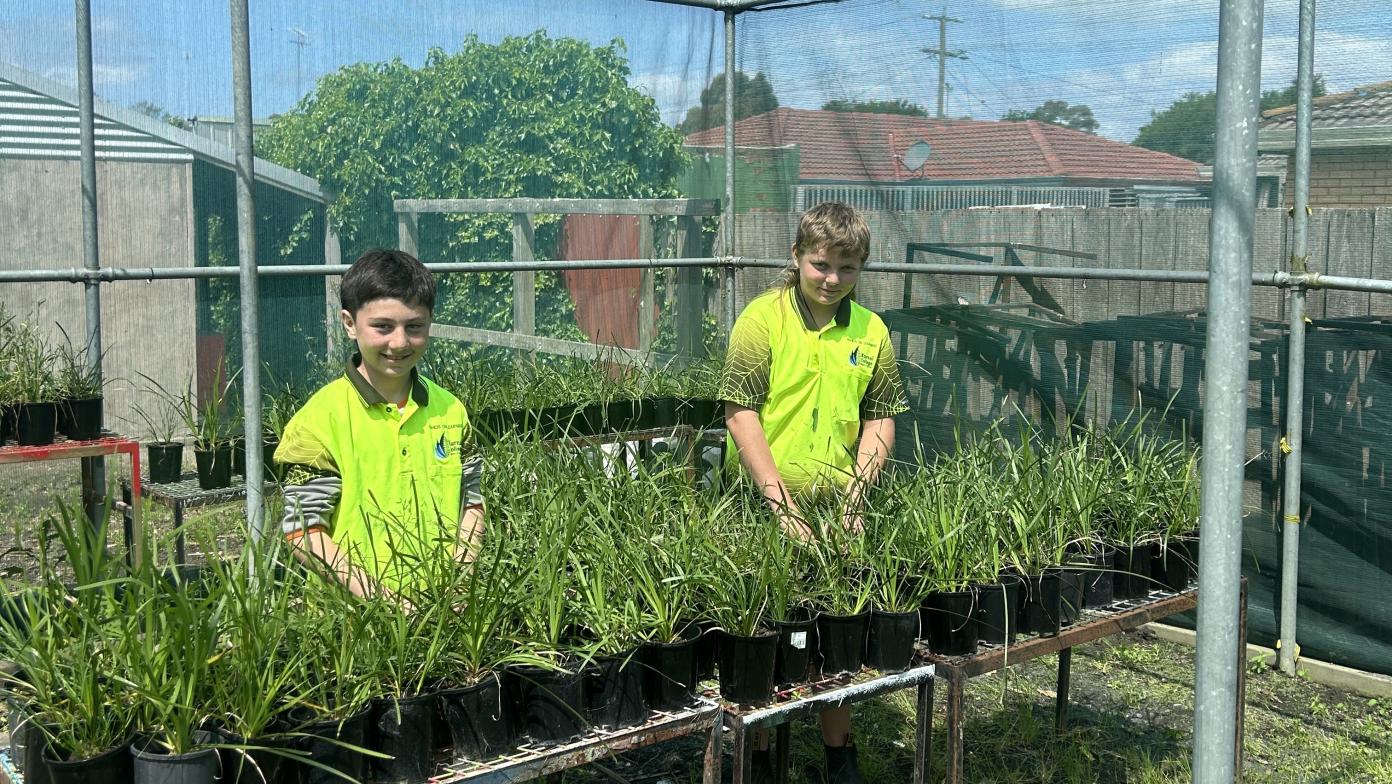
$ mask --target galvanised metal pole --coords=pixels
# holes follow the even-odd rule
[[[725,49],[724,110],[725,195],[723,216],[725,256],[735,256],[735,110],[735,93],[734,86],[736,58],[735,28],[736,12],[727,9],[724,13]],[[733,265],[725,267],[724,278],[726,295],[725,300],[724,326],[726,339],[731,334],[736,316],[735,289],[735,269]]]
[[[1215,161],[1210,239],[1209,325],[1206,344],[1199,572],[1193,770],[1195,784],[1232,784],[1236,769],[1235,726],[1238,668],[1244,666],[1238,652],[1239,591],[1242,526],[1242,491],[1246,424],[1253,231],[1256,209],[1256,163],[1262,33],[1262,0],[1223,0],[1220,6]]]
[[[75,10],[78,71],[78,97],[82,232],[85,270],[98,270],[100,265],[97,208],[97,179],[96,175],[93,71],[90,0],[76,0]],[[100,379],[102,371],[101,293],[99,281],[89,279],[84,282],[85,343],[86,361]],[[106,485],[104,457],[82,458],[82,497],[87,516],[94,527],[98,527],[103,516]]]
[[[1305,368],[1305,320],[1306,288],[1299,285],[1292,287],[1290,298],[1286,441],[1289,451],[1286,455],[1283,491],[1283,525],[1280,630],[1278,645],[1278,662],[1282,673],[1294,676],[1299,649],[1296,639],[1298,595],[1299,538],[1300,534],[1303,430],[1303,379]],[[1311,144],[1315,0],[1301,0],[1299,28],[1297,91],[1296,139],[1293,205],[1294,233],[1289,269],[1292,275],[1304,275],[1308,270],[1308,208]]]
[[[259,542],[263,536],[264,520],[262,439],[259,342],[259,296],[256,256],[251,83],[248,0],[230,0],[234,104],[234,145],[236,156],[236,180],[241,323],[243,409],[246,450],[245,469],[247,519],[253,542]]]

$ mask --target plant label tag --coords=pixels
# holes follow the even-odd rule
[[[795,632],[790,635],[790,643],[792,647],[801,650],[807,648],[807,632]]]

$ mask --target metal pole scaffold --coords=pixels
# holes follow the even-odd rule
[[[1243,470],[1246,427],[1253,226],[1256,212],[1256,164],[1262,34],[1262,0],[1223,0],[1220,6],[1215,161],[1210,239],[1209,326],[1206,342],[1201,508],[1193,769],[1195,784],[1231,784],[1237,763],[1234,716],[1237,709],[1238,641]]]
[[[1294,676],[1299,649],[1296,641],[1303,435],[1303,378],[1305,370],[1305,320],[1306,288],[1297,284],[1290,291],[1286,443],[1289,449],[1284,463],[1281,590],[1280,633],[1278,644],[1278,663],[1283,673]],[[1295,166],[1293,204],[1293,245],[1288,272],[1303,276],[1308,270],[1309,183],[1310,175],[1315,0],[1301,0],[1299,24]]]
[[[77,59],[81,206],[83,235],[84,269],[91,272],[100,268],[98,221],[93,69],[90,0],[76,0],[75,10]],[[103,353],[100,281],[88,278],[84,283],[85,360],[101,378]],[[82,498],[88,519],[96,527],[105,512],[106,479],[104,457],[91,457],[82,459]]]
[[[735,256],[735,114],[734,109],[735,99],[734,82],[736,61],[736,11],[727,9],[724,13],[725,57],[724,101],[724,162],[725,196],[722,213],[725,256]],[[724,305],[724,325],[726,338],[731,334],[736,316],[735,289],[735,270],[733,266],[727,266],[724,271],[725,296]]]
[[[259,542],[263,536],[264,520],[262,439],[259,342],[259,298],[256,252],[252,123],[252,108],[248,0],[230,0],[234,104],[234,133],[241,319],[243,411],[246,446],[245,473],[247,521],[253,541]]]

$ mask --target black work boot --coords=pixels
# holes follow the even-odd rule
[[[864,784],[858,767],[856,749],[849,737],[844,747],[837,747],[825,746],[827,777],[828,784]]]
[[[772,753],[769,749],[760,750],[756,749],[751,752],[750,768],[745,781],[749,784],[774,784],[775,780]]]

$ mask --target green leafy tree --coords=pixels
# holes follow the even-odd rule
[[[770,111],[779,107],[779,103],[770,83],[762,72],[758,72],[752,77],[736,70],[734,78],[735,103],[734,114],[736,121]],[[688,134],[722,125],[725,117],[725,98],[724,73],[715,76],[709,84],[702,90],[699,105],[689,109],[684,119],[677,127],[681,133]]]
[[[1048,123],[1091,134],[1095,134],[1099,126],[1090,107],[1084,104],[1071,104],[1062,100],[1048,100],[1032,110],[1011,109],[1001,119],[1005,121],[1021,121],[1034,120]]]
[[[895,114],[922,117],[928,116],[927,111],[921,106],[904,99],[859,101],[853,100],[835,99],[825,103],[822,107],[822,111]]]
[[[398,245],[393,200],[399,198],[674,198],[676,174],[687,164],[678,132],[662,124],[655,101],[627,83],[630,70],[621,40],[597,47],[578,39],[552,38],[541,31],[489,45],[470,35],[455,54],[432,48],[420,69],[399,61],[348,65],[318,80],[315,90],[292,111],[274,118],[269,129],[257,138],[258,154],[314,177],[334,196],[329,216],[350,259],[369,247]],[[421,216],[420,254],[427,261],[511,260],[511,220],[509,215]],[[511,275],[443,276],[436,312],[439,321],[496,329],[511,327]],[[537,274],[537,326],[540,334],[578,337],[568,296],[556,274]],[[539,257],[555,246],[560,222],[555,216],[537,216],[536,237]]]
[[[1214,135],[1216,123],[1216,91],[1186,93],[1165,110],[1152,113],[1150,122],[1140,128],[1133,145],[1164,152],[1203,163],[1212,163],[1214,156]],[[1296,85],[1293,83],[1285,89],[1262,91],[1261,110],[1287,106],[1296,102]],[[1317,74],[1313,80],[1313,95],[1317,97],[1326,93],[1323,77]]]
[[[130,105],[131,109],[154,119],[185,130],[191,129],[190,123],[186,118],[173,115],[160,106],[149,101],[142,100]]]

